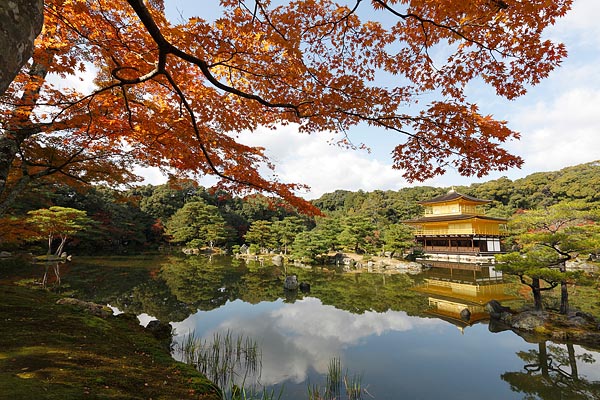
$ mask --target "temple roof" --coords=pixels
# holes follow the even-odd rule
[[[461,214],[457,215],[449,215],[431,216],[427,216],[415,219],[407,220],[402,222],[409,224],[416,223],[429,222],[427,223],[436,222],[455,221],[460,220],[479,219],[483,220],[496,221],[503,223],[509,220],[502,218],[491,217],[482,215],[476,215]]]
[[[491,202],[491,200],[479,199],[471,196],[465,195],[455,191],[456,190],[452,189],[448,193],[436,197],[432,199],[418,202],[420,204],[424,205],[429,204],[442,203],[456,200],[461,198],[476,203],[483,204]]]

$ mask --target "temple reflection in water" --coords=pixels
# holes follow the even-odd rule
[[[432,261],[425,263],[431,268],[425,272],[424,283],[415,287],[414,290],[428,295],[429,307],[428,314],[447,321],[455,325],[461,330],[476,323],[489,320],[489,315],[485,308],[485,304],[492,300],[502,301],[516,298],[506,293],[510,284],[504,282],[501,272],[495,270],[493,265],[486,265]]]

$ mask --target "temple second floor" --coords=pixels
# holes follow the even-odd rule
[[[426,217],[405,221],[403,222],[415,228],[414,233],[416,237],[424,236],[439,237],[460,235],[473,236],[503,236],[507,235],[506,224],[507,220],[499,218],[489,217],[481,215],[446,215],[434,217]]]

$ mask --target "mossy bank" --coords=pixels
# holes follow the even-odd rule
[[[173,360],[164,345],[138,324],[137,319],[119,316],[98,317],[74,305],[56,304],[59,297],[44,290],[0,284],[0,391],[2,398],[13,399],[221,399],[219,392],[211,382],[191,367]]]

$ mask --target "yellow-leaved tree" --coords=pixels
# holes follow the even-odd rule
[[[132,165],[161,167],[183,176],[211,174],[220,177],[219,188],[237,191],[258,190],[279,196],[306,213],[317,211],[294,193],[301,185],[283,182],[259,172],[262,166],[274,167],[261,148],[244,145],[235,139],[238,132],[295,123],[301,132],[345,131],[363,122],[398,134],[398,145],[392,150],[394,167],[402,170],[407,180],[423,180],[442,173],[451,166],[464,175],[484,175],[490,171],[519,166],[523,160],[506,152],[501,143],[519,136],[503,122],[481,112],[465,98],[464,87],[476,78],[492,86],[498,95],[512,99],[525,93],[527,86],[538,83],[567,56],[563,45],[543,39],[543,31],[570,8],[571,0],[510,1],[506,0],[358,0],[336,3],[329,0],[270,1],[266,0],[220,0],[220,17],[212,22],[199,16],[177,24],[166,19],[163,0],[45,0],[44,27],[35,44],[34,55],[1,98],[0,167],[0,216],[23,187],[35,180],[58,180],[84,184],[98,182],[118,184],[134,181]],[[84,95],[58,79],[48,80],[52,73],[64,79],[86,69],[95,73],[95,90]],[[377,76],[394,76],[394,86],[379,85]],[[416,103],[422,98],[433,98],[429,103]]]

